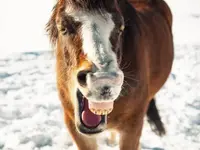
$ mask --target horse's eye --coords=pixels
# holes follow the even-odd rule
[[[76,27],[74,26],[68,25],[70,26],[64,26],[60,27],[60,32],[64,35],[69,34],[69,35],[77,33],[76,32]]]
[[[67,34],[67,29],[64,27],[60,29],[60,30],[63,35]]]
[[[120,32],[123,32],[125,28],[124,24],[123,26],[122,24],[119,29]]]
[[[72,35],[76,34],[79,27],[80,27],[80,23],[78,23],[72,22],[74,23],[70,23],[63,25],[61,25],[60,30],[60,32],[64,35],[69,34],[67,35]]]

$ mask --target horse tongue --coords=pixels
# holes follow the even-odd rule
[[[85,125],[89,127],[95,127],[99,125],[101,121],[101,116],[97,115],[96,115],[89,110],[88,105],[88,100],[86,99],[84,99],[84,109],[81,116],[82,116],[82,120]]]

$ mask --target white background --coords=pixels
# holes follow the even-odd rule
[[[50,50],[50,46],[45,30],[45,26],[50,16],[52,8],[55,2],[55,0],[0,0],[0,48],[1,56],[11,52],[27,51],[46,50]]]

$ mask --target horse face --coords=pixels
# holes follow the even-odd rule
[[[77,74],[77,77],[80,91],[89,101],[100,102],[114,101],[118,96],[121,90],[121,87],[123,83],[123,72],[119,68],[117,57],[116,53],[112,50],[113,46],[110,39],[115,37],[111,37],[114,29],[116,28],[111,14],[105,12],[104,16],[97,14],[94,12],[78,12],[73,13],[69,13],[73,18],[75,20],[81,23],[80,30],[80,37],[82,45],[82,53],[85,57],[84,59],[90,63],[91,68],[87,68],[86,66],[81,66]]]
[[[89,9],[77,8],[78,5],[71,5],[74,3],[71,3],[65,7],[64,11],[57,14],[56,23],[58,31],[58,45],[64,52],[66,60],[75,60],[68,63],[68,67],[72,68],[72,64],[76,61],[75,70],[72,74],[76,76],[75,80],[73,80],[77,93],[77,98],[79,100],[74,103],[78,106],[75,113],[77,116],[76,121],[82,132],[87,133],[99,132],[103,127],[106,121],[105,116],[111,112],[113,108],[113,104],[120,94],[124,80],[124,75],[119,66],[121,55],[118,55],[121,48],[121,38],[124,27],[123,19],[117,8],[112,8],[115,1],[114,0],[112,5],[110,0],[108,5],[107,5],[102,9]],[[84,100],[84,106],[81,106]],[[84,126],[80,126],[83,122]]]

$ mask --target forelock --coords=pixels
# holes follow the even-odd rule
[[[74,7],[76,10],[89,11],[99,11],[101,13],[102,11],[109,10],[111,5],[110,4],[112,0],[67,0],[66,2],[66,6],[67,5]]]
[[[47,24],[46,29],[50,37],[50,39],[53,45],[55,45],[56,41],[58,37],[58,31],[56,25],[56,17],[60,14],[66,10],[66,8],[70,9],[74,10],[72,9],[82,12],[89,12],[91,11],[96,12],[100,15],[104,16],[106,14],[108,14],[104,12],[106,11],[110,11],[111,10],[113,6],[112,4],[113,0],[58,0],[58,1],[54,8],[53,7],[53,12],[49,21]]]

